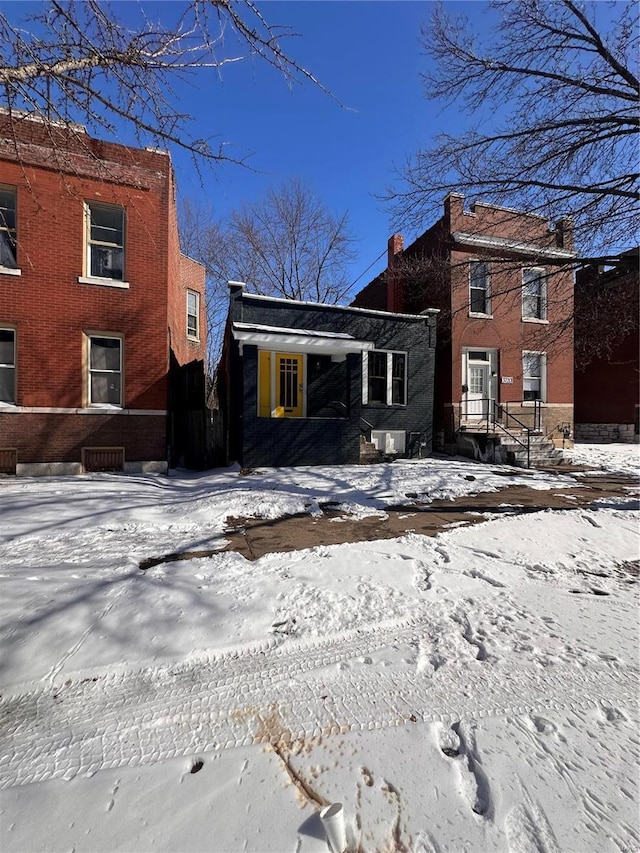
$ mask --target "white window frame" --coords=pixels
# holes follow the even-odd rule
[[[0,332],[8,332],[13,334],[13,358],[12,362],[0,362],[0,371],[13,371],[13,398],[5,400],[0,399],[0,407],[4,405],[15,405],[17,401],[17,368],[16,364],[17,360],[17,333],[15,328],[8,326],[0,326]]]
[[[124,335],[111,332],[86,332],[85,336],[86,342],[86,358],[85,362],[86,382],[85,386],[87,406],[91,408],[112,409],[122,409],[124,405]],[[117,340],[119,344],[119,370],[92,368],[91,363],[92,341],[95,339]],[[119,403],[92,400],[92,375],[97,374],[111,374],[118,375],[120,384]]]
[[[362,403],[365,405],[376,405],[392,407],[406,407],[408,394],[408,355],[406,351],[399,351],[377,350],[372,350],[374,349],[363,352],[362,364]],[[386,374],[385,401],[379,401],[369,402],[369,356],[372,354],[381,354],[386,355]],[[393,356],[403,356],[404,364],[403,402],[393,402]]]
[[[546,269],[541,267],[524,267],[522,270],[522,320],[529,322],[547,322],[547,278]],[[535,299],[539,299],[539,305],[540,315],[530,313],[526,313],[525,306],[526,300],[532,297],[526,292],[527,284],[526,277],[527,273],[535,273],[535,280],[540,282],[540,291],[539,296],[534,296]]]
[[[10,226],[2,212],[5,208],[0,207],[0,240],[8,242],[8,251],[13,252],[13,258],[11,263],[2,263],[0,260],[0,270],[3,274],[20,275],[21,271],[18,267],[17,238],[17,219],[18,215],[17,206],[17,189],[11,186],[0,184],[0,192],[10,195],[13,199],[13,211],[14,227]]]
[[[523,405],[533,405],[537,402],[546,402],[547,398],[547,357],[546,352],[522,350],[522,397]],[[532,400],[525,400],[525,380],[537,379],[540,385],[539,392],[539,397]],[[531,356],[537,357],[539,362],[539,376],[525,373],[525,367],[526,359]]]
[[[186,295],[186,328],[187,338],[200,341],[200,293],[192,290],[187,290]],[[190,311],[189,301],[191,296],[195,298],[195,313]],[[190,331],[190,326],[189,321],[190,317],[195,317],[195,332]]]
[[[489,262],[479,259],[469,260],[469,316],[486,318],[491,316],[491,278]],[[474,279],[473,274],[474,267],[478,267],[480,264],[485,268],[484,287],[484,301],[486,310],[481,312],[473,310],[472,290],[481,290],[481,288],[472,285]]]
[[[91,201],[86,201],[84,207],[84,240],[85,244],[84,259],[84,275],[78,279],[80,283],[91,284],[120,288],[130,288],[126,278],[126,209],[120,205]],[[107,209],[119,212],[121,216],[122,228],[121,242],[111,242],[92,238],[92,210]],[[92,275],[92,255],[94,247],[105,249],[117,250],[122,252],[122,266],[121,277],[105,275]]]

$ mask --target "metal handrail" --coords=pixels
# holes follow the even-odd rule
[[[486,432],[488,436],[492,428],[502,430],[509,438],[527,451],[527,462],[526,467],[530,469],[531,449],[531,436],[539,427],[541,415],[541,401],[533,401],[534,427],[531,428],[513,414],[504,406],[488,398],[482,398],[475,403],[482,403],[483,407],[487,412],[486,421]],[[526,434],[526,441],[522,440],[506,426],[512,421]],[[459,424],[462,420],[463,403],[459,402]],[[499,419],[501,414],[507,425],[501,423]]]
[[[530,452],[531,436],[532,430],[521,421],[505,409],[505,407],[494,401],[490,401],[492,408],[492,415],[493,425],[503,430],[511,439],[524,448],[526,448],[527,454],[527,469],[530,468]],[[503,414],[515,421],[526,434],[526,444],[521,440],[498,420],[497,414]],[[489,419],[487,419],[487,434],[489,431]]]

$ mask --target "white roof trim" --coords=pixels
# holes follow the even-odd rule
[[[357,312],[364,314],[389,318],[413,320],[420,320],[424,321],[426,316],[431,315],[436,315],[440,313],[440,309],[431,308],[423,310],[420,314],[416,314],[398,313],[376,309],[363,308],[355,306],[348,306],[337,304],[331,304],[289,299],[278,297],[267,296],[259,294],[249,293],[245,291],[242,295],[242,299],[259,300],[279,303],[290,305],[300,305],[326,309],[337,309],[342,311]]]
[[[482,248],[504,250],[514,253],[543,258],[544,257],[569,260],[576,257],[576,253],[564,249],[547,247],[542,247],[508,238],[492,237],[458,231],[452,233],[453,239],[457,242]]]
[[[353,336],[346,333],[340,333],[324,331],[277,327],[266,325],[245,323],[237,321],[233,323],[234,330],[274,333],[295,334],[309,336],[354,340]]]
[[[351,336],[338,333],[324,332],[264,326],[258,327],[247,324],[234,322],[232,326],[232,334],[234,339],[239,342],[241,352],[244,344],[251,344],[263,349],[300,353],[317,352],[333,355],[343,355],[347,353],[361,352],[375,349],[374,342],[356,339]]]

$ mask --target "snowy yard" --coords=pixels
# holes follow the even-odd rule
[[[252,562],[224,550],[225,518],[255,515],[268,519],[306,511],[312,520],[328,500],[359,518],[413,499],[431,500],[499,490],[517,482],[544,491],[580,488],[580,475],[531,473],[455,459],[433,459],[367,467],[271,469],[244,475],[234,468],[198,475],[0,480],[1,653],[0,664],[0,846],[3,851],[262,851],[309,853],[328,850],[317,813],[323,803],[343,802],[351,851],[566,853],[634,852],[640,847],[638,762],[639,520],[638,502],[639,446],[580,446],[568,454],[577,462],[636,477],[620,498],[590,507],[499,517],[427,537],[409,533],[399,538],[274,553]],[[158,554],[211,549],[207,558],[164,562],[143,571],[139,563]]]

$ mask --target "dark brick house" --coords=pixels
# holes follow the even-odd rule
[[[134,148],[92,139],[81,126],[70,127],[0,112],[0,472],[24,474],[80,473],[92,469],[114,468],[129,471],[166,471],[170,456],[180,454],[181,431],[172,427],[170,366],[194,365],[203,373],[206,334],[203,267],[180,253],[176,212],[174,175],[168,153]]]
[[[575,388],[575,432],[577,440],[588,442],[635,442],[639,440],[640,367],[640,350],[639,327],[640,305],[639,248],[623,253],[616,268],[588,267],[577,272],[575,294],[575,331],[576,365],[574,378]],[[611,329],[614,333],[602,334],[605,329]]]
[[[243,284],[231,282],[229,313],[219,373],[219,401],[224,414],[228,459],[239,461],[244,467],[358,463],[363,442],[372,443],[383,453],[405,456],[428,456],[432,448],[433,391],[436,312],[430,310],[421,315],[398,314],[266,297],[246,293]]]
[[[443,217],[405,249],[401,235],[393,235],[389,241],[387,269],[355,296],[354,306],[416,313],[428,307],[439,308],[434,413],[436,448],[460,449],[459,436],[487,432],[487,424],[497,412],[515,428],[519,422],[557,442],[565,440],[573,430],[573,249],[570,219],[552,226],[542,217],[478,202],[466,211],[463,197],[452,193],[445,199]]]

